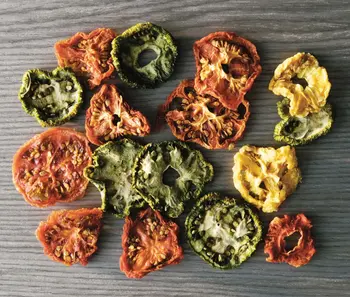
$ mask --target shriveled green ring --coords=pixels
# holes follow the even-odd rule
[[[112,43],[112,49],[111,54],[115,68],[121,80],[133,88],[153,88],[157,84],[165,81],[169,78],[173,71],[177,55],[177,47],[174,42],[173,38],[170,33],[163,28],[148,22],[137,24],[128,29],[114,39]],[[155,52],[157,57],[146,65],[140,66],[138,61],[140,54],[147,50],[151,50]]]
[[[187,145],[179,141],[167,141],[154,144],[147,144],[138,156],[134,166],[133,179],[133,185],[138,192],[143,196],[146,201],[152,208],[165,213],[170,217],[175,218],[179,216],[184,210],[184,202],[191,199],[196,199],[200,194],[205,184],[211,180],[213,176],[213,168],[211,164],[205,161],[200,151],[190,149]],[[163,178],[164,172],[170,167],[175,170],[179,175],[172,186],[163,183]]]
[[[65,123],[77,114],[79,108],[83,101],[82,96],[83,90],[74,73],[68,68],[58,67],[51,72],[38,69],[29,70],[23,74],[22,83],[19,92],[18,97],[25,112],[34,117],[42,127],[53,126],[57,126]],[[46,98],[54,93],[56,98]],[[61,89],[65,87],[65,91]]]
[[[198,254],[202,259],[215,268],[224,269],[231,269],[239,266],[250,257],[255,250],[262,237],[262,224],[259,218],[247,204],[237,204],[235,199],[226,197],[222,199],[218,193],[210,193],[199,199],[185,220],[185,224],[188,242],[194,252]],[[252,233],[252,238],[248,237],[247,233]],[[211,237],[214,233],[218,238]],[[244,216],[245,222],[242,221]],[[241,217],[241,221],[237,220]]]

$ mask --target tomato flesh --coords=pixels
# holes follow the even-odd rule
[[[126,217],[123,231],[122,242],[123,253],[120,259],[120,269],[130,278],[141,278],[153,271],[160,269],[165,266],[171,264],[178,264],[183,258],[183,251],[178,241],[179,228],[177,224],[171,221],[165,221],[159,212],[148,208],[138,214],[137,219],[133,221],[131,217]]]
[[[44,247],[44,253],[49,256],[52,260],[62,263],[69,266],[73,264],[80,263],[85,266],[88,262],[88,258],[97,250],[97,242],[101,227],[102,227],[102,219],[103,211],[98,208],[93,209],[63,210],[57,211],[53,211],[49,216],[46,222],[41,222],[37,228],[36,235],[38,239]]]
[[[45,207],[53,205],[57,202],[69,202],[75,200],[84,196],[89,181],[83,175],[83,171],[85,167],[91,164],[91,151],[88,145],[88,141],[84,135],[69,128],[52,128],[43,133],[39,134],[35,136],[21,147],[16,153],[13,160],[13,181],[17,189],[23,196],[26,201],[32,205],[38,207]]]

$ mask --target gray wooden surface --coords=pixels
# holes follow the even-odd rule
[[[220,1],[197,1],[189,0],[167,1],[86,1],[50,0],[14,1],[1,0],[0,5],[0,237],[0,296],[350,296],[350,159],[349,155],[350,133],[350,3],[346,1]],[[44,131],[33,118],[25,114],[16,98],[23,72],[31,68],[53,69],[56,65],[53,46],[56,41],[70,36],[78,31],[89,31],[98,27],[112,27],[119,33],[133,24],[149,20],[163,26],[171,32],[178,42],[180,53],[175,72],[171,79],[154,90],[130,90],[118,82],[130,104],[145,113],[153,124],[157,107],[183,78],[193,77],[195,70],[192,48],[193,42],[211,32],[221,30],[232,30],[253,41],[256,45],[261,56],[263,71],[248,96],[251,103],[252,113],[245,136],[234,151],[215,151],[201,150],[214,167],[216,180],[206,187],[207,192],[213,190],[237,197],[239,193],[233,188],[231,171],[233,155],[242,144],[269,145],[277,146],[272,137],[273,128],[278,119],[275,105],[278,98],[267,90],[268,83],[276,66],[286,58],[299,51],[307,51],[316,55],[322,65],[326,67],[333,86],[329,100],[334,107],[335,121],[332,131],[326,136],[309,145],[296,148],[303,175],[303,182],[296,192],[283,204],[278,213],[261,215],[266,229],[268,223],[275,215],[305,213],[313,222],[317,252],[309,265],[296,269],[286,264],[266,263],[262,243],[254,255],[238,269],[227,271],[214,270],[193,253],[182,236],[185,258],[181,263],[151,274],[141,280],[129,280],[119,271],[118,262],[121,252],[121,234],[123,222],[107,214],[97,253],[86,267],[79,266],[67,267],[53,262],[43,255],[41,246],[33,234],[37,226],[53,209],[96,206],[100,204],[99,193],[90,185],[87,196],[79,201],[42,210],[29,206],[15,190],[11,180],[12,157],[18,147],[35,134]],[[144,142],[174,139],[167,128],[160,133],[152,133]],[[65,125],[83,131],[84,115],[88,100],[84,108],[75,119]],[[183,215],[179,221],[183,231]]]

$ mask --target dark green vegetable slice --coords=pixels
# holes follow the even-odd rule
[[[165,81],[169,78],[173,71],[177,55],[177,48],[170,33],[163,28],[148,22],[149,23],[140,23],[133,26],[125,31],[114,39],[112,43],[112,48],[111,55],[113,59],[113,63],[121,79],[132,88],[153,88],[157,83]],[[142,66],[139,62],[140,55],[147,51],[152,51],[156,54],[156,58],[151,61],[146,65]]]
[[[124,217],[130,214],[131,208],[136,207],[134,208],[142,207],[144,203],[143,199],[132,187],[131,182],[133,165],[137,155],[141,151],[142,147],[140,144],[128,139],[123,139],[119,141],[111,141],[97,148],[92,156],[93,164],[85,168],[84,174],[97,188],[101,194],[102,204],[101,208],[104,210],[111,209],[116,217]]]
[[[289,109],[289,101],[286,97],[285,99],[277,103],[278,113],[282,119],[276,126],[274,130],[274,139],[277,141],[284,142],[290,145],[302,145],[311,142],[319,137],[328,133],[332,125],[333,121],[332,113],[332,109],[330,104],[326,104],[319,112],[315,113],[310,113],[305,117],[294,116],[290,116],[288,111]]]
[[[82,103],[82,88],[74,74],[69,68],[64,68],[58,67],[51,72],[38,69],[33,69],[28,71],[23,75],[21,87],[18,96],[22,104],[23,109],[30,115],[36,118],[40,125],[44,127],[49,126],[55,126],[63,124],[77,114],[78,109]]]
[[[152,208],[165,213],[170,217],[176,218],[184,211],[184,202],[188,200],[197,198],[200,194],[205,184],[211,180],[213,175],[213,169],[212,165],[204,160],[203,155],[199,151],[190,149],[186,144],[178,141],[166,141],[159,143],[146,145],[137,158],[134,169],[133,176],[133,186],[144,198]],[[165,177],[168,171],[175,170],[178,175],[175,181],[169,184]]]
[[[230,269],[238,266],[243,262],[247,260],[255,250],[258,243],[261,239],[262,235],[262,228],[261,223],[257,215],[245,204],[238,205],[234,198],[221,198],[219,193],[210,193],[201,198],[196,204],[187,217],[185,223],[188,241],[192,249],[203,259],[214,267],[222,269]]]

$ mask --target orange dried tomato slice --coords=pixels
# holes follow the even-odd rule
[[[166,103],[160,108],[160,117],[164,116],[174,136],[183,141],[189,141],[197,143],[208,149],[214,149],[233,148],[236,142],[241,138],[246,127],[246,123],[250,115],[249,108],[249,104],[244,98],[238,108],[242,108],[242,114],[237,110],[235,111],[224,107],[219,100],[210,95],[205,94],[200,95],[195,91],[193,80],[183,80],[180,84],[170,95],[167,99]]]
[[[109,78],[114,71],[114,67],[110,53],[111,49],[111,42],[117,35],[112,29],[104,28],[98,28],[87,34],[83,32],[79,32],[70,38],[69,39],[60,41],[55,44],[55,51],[59,66],[64,67],[70,67],[78,75],[88,77],[88,82],[91,89],[101,84],[102,80]]]
[[[269,262],[277,263],[284,262],[295,267],[299,267],[308,263],[315,253],[314,242],[311,236],[311,230],[312,226],[310,220],[303,214],[299,214],[295,216],[286,215],[282,218],[275,217],[270,223],[268,233],[265,242],[264,252],[270,256],[266,260]],[[287,252],[285,238],[294,234],[295,233],[299,233],[300,237],[296,246]]]
[[[250,89],[257,76],[261,73],[260,58],[254,44],[232,32],[214,32],[195,42],[193,49],[196,62],[197,73],[195,79],[195,89],[200,94],[208,94],[219,99],[224,106],[231,109],[236,110],[243,100],[245,95]]]
[[[144,136],[150,134],[150,126],[148,120],[142,113],[131,108],[123,99],[115,85],[104,84],[101,88],[92,98],[90,102],[90,106],[86,113],[85,129],[89,141],[97,145],[100,145],[110,140],[127,135],[140,136]]]
[[[183,251],[178,241],[179,228],[177,224],[171,221],[166,221],[159,212],[149,208],[140,212],[134,222],[130,216],[126,218],[123,230],[122,243],[123,252],[120,261],[120,269],[130,278],[141,278],[153,271],[158,270],[167,265],[174,264],[178,264],[183,258]]]
[[[53,128],[35,136],[23,145],[16,153],[13,160],[13,181],[16,188],[23,196],[26,201],[32,205],[38,207],[45,207],[53,205],[57,202],[69,202],[75,200],[84,196],[89,181],[83,175],[83,171],[85,167],[91,164],[91,152],[86,137],[82,134],[70,128]]]
[[[97,250],[97,242],[102,224],[103,211],[99,208],[89,209],[70,210],[53,211],[48,217],[47,222],[41,222],[36,231],[36,235],[38,239],[44,247],[44,253],[50,257],[54,261],[63,263],[69,266],[73,264],[80,263],[85,266],[88,262],[88,258]]]

